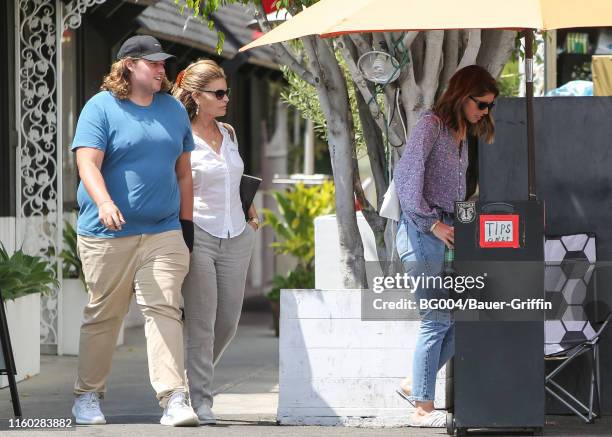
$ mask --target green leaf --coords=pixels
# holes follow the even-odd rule
[[[64,278],[80,279],[84,286],[84,289],[87,290],[87,288],[82,269],[82,264],[78,255],[77,244],[77,234],[75,229],[68,221],[64,221],[63,240],[64,244],[64,248],[60,254],[60,257],[63,261],[63,269],[62,273]]]
[[[277,214],[268,209],[263,209],[264,225],[269,226],[274,230],[277,240],[270,245],[276,254],[288,254],[295,257],[301,270],[308,271],[313,269],[314,253],[314,219],[318,216],[334,212],[334,184],[330,181],[325,181],[322,185],[306,186],[302,183],[297,184],[290,190],[271,193],[277,203],[279,213]]]
[[[25,254],[21,249],[9,256],[4,246],[0,246],[0,290],[5,299],[14,299],[29,294],[39,292],[45,294],[51,293],[59,284],[55,276],[55,272],[49,262],[38,256],[33,256]]]

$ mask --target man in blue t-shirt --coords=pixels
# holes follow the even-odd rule
[[[78,424],[106,424],[99,402],[104,393],[118,334],[133,293],[144,316],[150,380],[164,413],[160,421],[163,425],[198,426],[198,419],[188,401],[184,372],[183,334],[181,316],[181,286],[189,265],[189,252],[193,245],[193,199],[190,154],[194,147],[190,123],[184,107],[167,92],[171,86],[165,75],[165,61],[173,56],[163,53],[160,43],[152,36],[135,36],[125,41],[110,72],[104,79],[102,90],[87,102],[80,115],[72,147],[75,152],[81,181],[77,196],[80,209],[77,227],[79,252],[90,297],[81,325],[78,375],[74,389],[76,397],[72,411]]]

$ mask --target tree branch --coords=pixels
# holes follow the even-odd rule
[[[459,52],[459,30],[449,30],[445,31],[444,48],[444,55],[443,68],[440,79],[440,88],[445,88],[451,77],[457,69]]]
[[[292,49],[285,43],[271,44],[279,63],[280,63],[288,67],[306,82],[313,86],[315,85],[314,77],[304,64],[303,65],[293,53]],[[261,29],[266,33],[271,30],[269,23],[261,5],[258,5],[255,13],[255,17]]]
[[[409,132],[416,122],[416,115],[421,110],[420,88],[416,81],[414,64],[411,60],[402,70],[402,73],[399,78],[400,82],[401,98],[402,105],[406,113],[406,119],[407,129]],[[409,49],[411,58],[412,60],[412,49]]]
[[[286,8],[292,16],[294,16],[301,12],[297,5],[298,2],[294,2],[288,1],[285,7],[287,7]]]
[[[363,190],[359,172],[358,163],[355,154],[352,161],[353,167],[355,196],[361,205],[363,215],[374,234],[377,256],[380,261],[384,261],[388,259],[386,243],[384,238],[387,219],[380,216],[367,199]]]
[[[386,191],[388,186],[385,171],[386,160],[384,146],[383,134],[374,120],[361,92],[355,92],[355,96],[359,118],[361,121],[362,133],[368,155],[370,168],[372,173],[376,191],[377,199],[376,211],[378,210],[383,198],[382,194]],[[352,43],[353,39],[345,39],[346,44],[350,53],[354,57],[359,55],[357,47]],[[386,94],[390,93],[394,95],[396,86],[388,86],[384,89]],[[370,91],[374,88],[372,84],[367,84]],[[399,113],[400,118],[402,113]]]
[[[389,53],[393,56],[395,56],[395,46],[393,41],[392,34],[389,32],[383,32],[384,38],[386,45],[388,53]]]
[[[376,210],[379,206],[388,187],[385,175],[385,158],[383,138],[381,131],[372,117],[368,107],[361,94],[362,93],[355,93],[359,115],[361,122],[364,140],[365,142],[376,191],[378,202]]]
[[[374,49],[374,50],[383,51],[388,51],[388,46],[387,41],[385,37],[385,33],[379,32],[376,32],[372,33],[373,40],[373,44],[372,45]],[[385,50],[385,45],[387,48],[387,50]]]
[[[309,68],[313,75],[314,79],[314,86],[317,87],[322,84],[322,69],[317,55],[315,46],[314,37],[310,36],[306,36],[301,38],[304,46],[307,57],[309,61]]]
[[[470,29],[468,32],[468,42],[463,54],[462,58],[457,67],[457,71],[458,70],[466,66],[475,64],[481,44],[481,29]]]
[[[354,33],[354,34],[347,35],[353,43],[357,49],[359,56],[360,56],[367,52],[372,50],[371,43],[367,41],[363,34]]]
[[[333,47],[330,41],[315,37],[308,40],[309,51],[313,52],[313,57],[317,62],[321,72],[321,81],[317,87],[323,111],[326,115],[327,123],[328,143],[335,183],[336,212],[340,249],[340,267],[342,272],[344,287],[349,288],[362,288],[367,287],[367,281],[363,248],[363,244],[360,238],[355,238],[358,233],[357,221],[354,209],[354,180],[353,159],[355,154],[354,141],[354,125],[351,113],[346,79],[338,61]]]
[[[385,107],[391,109],[387,111],[389,113],[387,122],[389,126],[389,130],[393,130],[394,134],[400,138],[402,145],[405,141],[406,134],[402,121],[401,100],[397,101],[397,94],[400,89],[398,81],[397,81],[384,88],[385,102]]]
[[[392,112],[395,114],[399,113],[401,117],[401,112],[395,109],[395,99],[396,91],[398,87],[395,81],[382,88],[385,95],[385,108],[394,108]],[[392,117],[387,117],[387,129],[385,129],[385,135],[389,136],[390,134],[386,130],[393,130],[401,141],[405,136],[400,119],[394,116]],[[354,60],[359,58],[360,54],[358,48],[353,43],[353,39],[349,35],[345,35],[349,38],[344,38],[344,42]],[[366,82],[368,88],[371,94],[374,95],[375,89],[372,83]],[[361,92],[357,92],[356,95],[362,95]],[[368,114],[368,118],[371,118],[371,114]],[[366,115],[364,113],[361,118]]]
[[[349,48],[352,41],[344,35],[338,42],[338,47],[354,82],[368,106],[372,116],[379,128],[383,132],[387,130],[385,125],[384,116],[367,84],[366,80],[357,67],[354,61]],[[394,130],[389,130],[389,141],[395,146],[402,145],[403,139],[398,137]]]
[[[428,31],[425,36],[426,46],[426,51],[423,64],[423,71],[421,77],[420,87],[423,93],[423,104],[426,109],[433,105],[439,81],[439,77],[442,66],[442,53],[444,37],[444,31]]]
[[[407,50],[411,48],[412,44],[417,37],[419,33],[419,31],[408,31],[404,37],[402,42],[404,46]]]
[[[500,74],[512,53],[514,47],[514,43],[516,35],[516,31],[496,30],[483,30],[481,49],[477,59],[477,64],[487,69],[493,77],[497,78]]]

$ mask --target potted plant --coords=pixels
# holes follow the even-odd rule
[[[41,257],[28,255],[21,250],[16,251],[10,256],[4,246],[0,244],[0,290],[6,305],[7,320],[17,371],[16,380],[20,381],[28,378],[40,372],[40,294],[50,294],[58,284],[53,270],[49,263]],[[3,375],[0,379],[0,387],[8,386],[8,379]]]
[[[61,316],[62,329],[60,333],[60,354],[69,355],[78,355],[79,350],[80,328],[84,309],[89,300],[86,283],[83,274],[81,261],[78,255],[77,244],[77,236],[75,228],[67,221],[64,222],[63,237],[64,247],[60,254],[63,261],[63,280],[62,287]],[[123,345],[123,324],[117,340],[117,345]]]
[[[273,278],[272,287],[266,295],[271,305],[276,336],[278,337],[280,309],[280,289],[314,289],[314,219],[318,216],[333,213],[335,209],[334,200],[334,184],[330,181],[326,181],[319,185],[307,186],[301,183],[296,184],[293,189],[282,192],[276,192],[272,193],[278,205],[279,215],[268,209],[263,209],[264,221],[263,226],[270,226],[274,231],[278,239],[271,246],[275,254],[287,254],[293,256],[297,262],[297,267],[285,275],[277,275]]]

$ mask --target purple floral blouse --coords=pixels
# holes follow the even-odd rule
[[[466,173],[468,165],[468,148],[465,140],[461,140],[461,148],[458,147],[450,131],[432,111],[425,111],[412,131],[401,158],[394,171],[395,186],[404,216],[410,219],[421,232],[429,233],[432,225],[441,218],[442,212],[454,213],[454,202],[464,200],[466,193]]]

